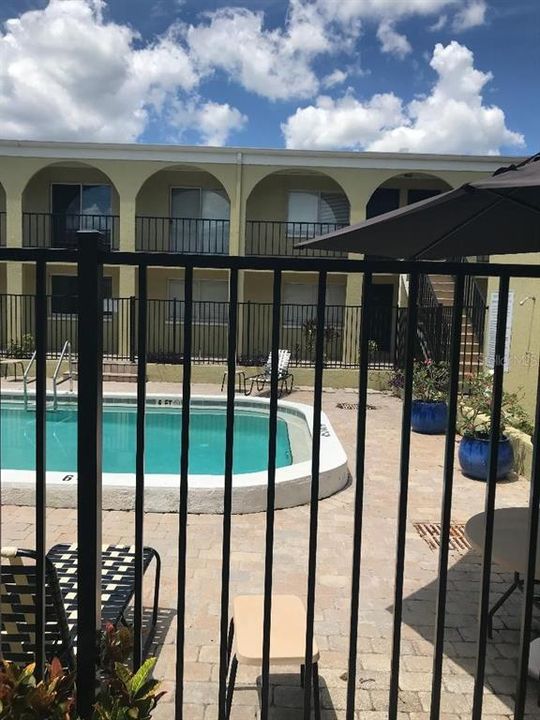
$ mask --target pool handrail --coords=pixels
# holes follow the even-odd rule
[[[23,373],[23,380],[24,402],[24,407],[26,411],[28,404],[28,392],[27,388],[29,383],[36,379],[34,378],[29,381],[28,378],[30,370],[32,366],[35,361],[37,352],[35,349],[30,360]]]
[[[55,368],[52,379],[53,383],[53,409],[57,410],[57,385],[69,379],[71,393],[73,390],[73,368],[71,348],[71,342],[67,339],[64,343],[62,350]],[[67,377],[58,382],[58,376],[67,351],[68,355],[68,373]]]

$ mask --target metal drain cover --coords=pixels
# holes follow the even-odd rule
[[[432,550],[436,550],[440,547],[441,541],[441,528],[440,523],[433,523],[419,522],[413,524],[419,535],[428,545]],[[463,553],[467,552],[471,547],[464,531],[465,525],[461,523],[451,523],[449,537],[449,550],[454,552]]]

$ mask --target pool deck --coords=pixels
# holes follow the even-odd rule
[[[391,648],[401,402],[388,394],[372,392],[369,396],[367,442],[357,690],[357,716],[371,720],[387,719]],[[409,492],[400,687],[400,720],[427,720],[429,715],[438,554],[416,533],[415,522],[439,522],[444,438],[413,434]],[[315,632],[321,653],[320,668],[324,720],[345,719],[349,609],[354,493],[354,481],[348,488],[319,503],[318,563]],[[212,720],[217,717],[217,697],[222,516],[190,515],[188,525],[185,698],[186,720]],[[441,719],[454,720],[471,717],[477,612],[481,558],[475,551],[451,553],[450,561]],[[172,720],[173,715],[178,515],[150,513],[145,516],[145,543],[158,549],[164,561],[161,602],[161,626],[155,649],[158,656],[156,675],[163,678],[167,693],[155,715],[156,720]],[[521,599],[517,592],[496,616],[494,638],[488,642],[487,666],[483,717],[498,720],[513,716]],[[276,511],[275,524],[274,592],[293,593],[305,598],[309,523],[309,506]],[[232,517],[231,594],[263,592],[265,513]],[[276,720],[301,720],[303,696],[295,667],[272,674],[272,717]],[[354,471],[355,411],[336,408],[337,402],[355,403],[356,391],[324,391],[323,407],[348,454],[350,471]],[[34,547],[34,520],[32,507],[2,507],[2,544]],[[483,510],[485,484],[466,479],[456,469],[452,522],[463,523],[472,515]],[[256,719],[259,711],[258,669],[240,668],[232,715],[233,720]],[[131,512],[105,511],[103,526],[105,542],[132,544],[134,536],[134,518]],[[50,509],[47,513],[48,545],[75,540],[76,510]],[[527,505],[529,484],[521,477],[497,486],[497,507]],[[493,598],[511,582],[510,574],[494,567],[492,575]],[[537,686],[530,682],[527,711],[530,718],[540,717],[536,702]],[[147,392],[180,394],[180,385],[149,383]],[[312,391],[298,388],[291,396],[292,401],[312,404]],[[135,386],[125,383],[106,383],[105,391],[133,392]],[[193,394],[219,393],[219,386],[193,385]],[[150,602],[151,577],[144,586]],[[2,387],[8,392],[17,385],[9,382]],[[534,629],[539,634],[538,614]]]

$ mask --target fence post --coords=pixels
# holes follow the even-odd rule
[[[129,301],[129,358],[131,363],[135,362],[136,352],[136,296],[130,296]]]
[[[85,720],[90,718],[95,698],[98,651],[97,640],[101,625],[102,468],[102,378],[103,348],[103,266],[101,256],[102,234],[94,231],[79,231],[77,235],[78,241],[78,261],[79,307],[85,310],[79,313],[78,332],[78,408],[77,501],[78,541],[78,603],[77,702],[79,715]]]

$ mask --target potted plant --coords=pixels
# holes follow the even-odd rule
[[[492,391],[492,375],[488,373],[480,373],[475,377],[469,377],[468,382],[469,394],[462,397],[460,405],[460,423],[458,428],[462,436],[459,447],[458,457],[463,474],[474,479],[486,480],[488,475],[491,429]],[[528,419],[516,393],[503,392],[501,411],[501,420],[500,437],[498,441],[497,470],[496,475],[498,480],[507,476],[513,466],[514,454],[509,438],[505,434],[505,429],[509,426],[520,428],[528,426]]]
[[[446,400],[449,382],[449,369],[447,363],[433,361],[428,359],[424,361],[415,361],[413,371],[413,397],[411,419],[412,431],[425,434],[440,434],[445,432],[447,424],[448,409]]]

